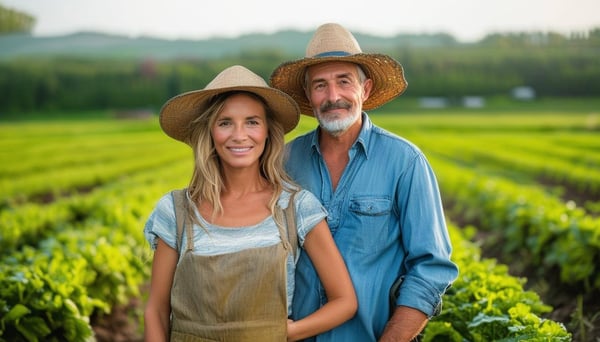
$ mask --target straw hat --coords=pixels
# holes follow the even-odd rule
[[[306,68],[319,63],[339,61],[356,63],[361,66],[368,78],[373,79],[373,88],[369,97],[363,104],[363,110],[375,109],[403,93],[407,86],[402,67],[399,62],[389,56],[381,54],[363,53],[358,43],[352,34],[339,24],[330,23],[319,26],[307,47],[305,58],[289,62],[285,62],[275,69],[270,78],[270,82],[272,86],[289,94],[299,105],[301,113],[313,116],[313,111],[305,94],[303,87]]]
[[[191,122],[210,105],[211,99],[220,94],[231,91],[245,91],[253,93],[263,98],[273,113],[276,120],[280,122],[283,126],[285,133],[291,131],[297,124],[299,120],[299,109],[297,104],[290,96],[279,90],[269,87],[264,79],[243,66],[235,65],[221,71],[203,90],[196,90],[177,95],[166,102],[160,112],[159,122],[161,127],[166,134],[175,139],[185,142],[189,135]]]

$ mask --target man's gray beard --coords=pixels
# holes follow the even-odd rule
[[[352,126],[360,116],[360,112],[356,115],[346,117],[341,119],[337,119],[329,120],[323,118],[322,116],[315,112],[314,114],[318,121],[321,128],[333,136],[339,136]]]

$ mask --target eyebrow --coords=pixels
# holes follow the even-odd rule
[[[251,119],[261,120],[262,121],[266,119],[264,118],[259,115],[252,115],[254,116],[249,116],[245,118],[246,120]]]
[[[346,78],[352,79],[353,77],[352,73],[350,72],[346,72],[344,73],[338,74],[334,77],[337,81],[337,79]],[[327,80],[324,78],[316,78],[318,79],[313,79],[311,82],[311,84],[322,82],[324,82]]]
[[[255,119],[261,120],[265,120],[265,118],[263,118],[259,115],[250,115],[245,117],[244,116],[244,120]],[[217,121],[230,120],[232,120],[232,117],[228,115],[224,115],[217,118]]]

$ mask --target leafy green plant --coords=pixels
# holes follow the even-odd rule
[[[524,279],[509,276],[507,266],[498,264],[494,259],[480,259],[480,252],[477,246],[462,237],[462,233],[456,227],[450,226],[455,253],[453,259],[461,269],[459,277],[443,298],[444,302],[443,312],[429,323],[423,335],[423,341],[538,341],[542,340],[563,341],[570,341],[570,335],[562,324],[542,318],[538,315],[550,312],[553,308],[542,303],[538,294],[523,289]]]

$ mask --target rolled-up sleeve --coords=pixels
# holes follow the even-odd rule
[[[431,317],[439,313],[442,297],[447,289],[457,276],[459,268],[450,260],[451,246],[436,179],[432,170],[425,158],[422,154],[418,154],[412,164],[412,168],[408,168],[403,182],[408,185],[399,187],[398,196],[402,199],[397,202],[405,206],[399,209],[401,215],[400,219],[403,235],[402,243],[406,254],[404,261],[404,268],[406,272],[396,304],[412,307],[420,310]]]

